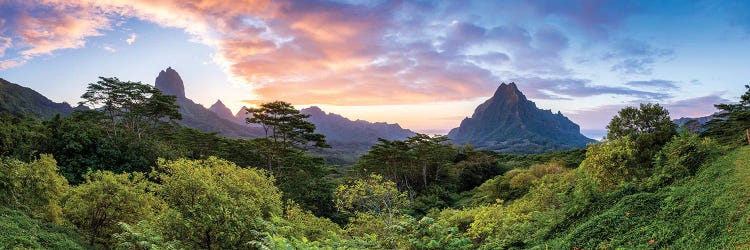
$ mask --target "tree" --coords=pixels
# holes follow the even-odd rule
[[[715,118],[706,124],[706,131],[702,134],[713,137],[719,142],[724,144],[739,145],[744,145],[748,139],[745,130],[750,128],[750,85],[745,85],[746,91],[740,98],[739,103],[733,104],[719,104],[713,105],[721,111],[715,115]]]
[[[116,174],[106,171],[96,171],[86,177],[86,182],[71,189],[64,199],[64,213],[67,219],[86,233],[90,245],[101,244],[108,248],[114,247],[113,234],[121,231],[118,222],[135,223],[142,220],[148,220],[164,209],[163,201],[149,192],[153,184],[149,182],[143,174],[139,173],[127,174]]]
[[[422,134],[418,134],[403,141],[379,139],[378,144],[374,145],[368,153],[360,157],[355,167],[359,172],[367,174],[374,173],[381,175],[387,179],[396,183],[400,190],[419,191],[427,190],[430,185],[437,183],[454,174],[451,170],[455,167],[453,162],[458,154],[458,150],[450,144],[445,136],[430,136]]]
[[[165,200],[170,207],[157,221],[166,239],[180,241],[189,249],[228,249],[247,248],[246,243],[258,237],[255,232],[262,230],[261,219],[265,220],[282,213],[281,194],[273,184],[274,180],[262,171],[251,169],[243,169],[230,162],[213,157],[203,160],[189,160],[183,159],[172,161],[161,160],[158,164],[161,173],[156,174],[161,184],[156,192]]]
[[[4,112],[0,114],[0,156],[5,157],[11,157],[26,161],[30,161],[38,157],[38,154],[43,152],[49,141],[47,131],[40,121],[32,117],[19,117]]]
[[[608,132],[606,138],[608,140],[614,140],[622,138],[628,138],[634,140],[636,147],[636,156],[639,164],[650,167],[652,163],[653,156],[658,152],[660,148],[670,140],[676,133],[676,125],[671,121],[668,111],[658,104],[640,104],[639,108],[633,107],[627,107],[620,110],[607,126]]]
[[[247,108],[246,112],[253,115],[245,120],[249,123],[259,124],[264,128],[266,138],[270,138],[275,143],[279,143],[285,147],[289,147],[306,148],[311,142],[314,147],[327,147],[324,135],[315,133],[315,125],[305,120],[311,115],[301,113],[289,103],[281,101],[275,101],[273,102],[261,104],[259,108]]]
[[[176,97],[171,95],[165,95],[158,89],[150,85],[130,81],[124,82],[115,77],[111,78],[99,77],[99,81],[89,84],[86,92],[80,97],[85,100],[79,104],[87,104],[94,108],[98,108],[106,115],[106,119],[110,126],[109,132],[116,136],[119,128],[131,133],[140,139],[145,132],[166,121],[170,121],[174,119],[181,119],[181,115],[178,110],[178,106],[174,104]]]
[[[397,221],[397,217],[403,209],[407,206],[408,202],[406,198],[406,194],[401,192],[396,188],[396,184],[390,181],[383,180],[383,176],[372,174],[368,178],[356,180],[349,184],[345,184],[338,187],[336,191],[336,205],[338,209],[354,214],[361,213],[366,215],[373,216],[382,222],[386,230],[385,241],[391,241],[395,250],[397,247],[395,240],[396,229],[394,227]]]
[[[274,166],[281,166],[281,158],[288,154],[300,149],[305,150],[311,145],[315,147],[330,147],[325,141],[325,136],[321,134],[315,133],[315,125],[305,120],[311,115],[303,114],[289,103],[281,101],[272,102],[262,104],[257,108],[247,108],[245,111],[253,116],[246,118],[246,123],[259,124],[263,127],[265,134],[265,139],[255,139],[256,143],[260,144],[260,148],[264,149],[263,153],[266,157],[266,166],[269,171],[274,172]]]
[[[53,157],[49,155],[41,155],[40,158],[29,163],[13,159],[4,159],[0,160],[0,205],[3,205],[22,210],[36,218],[41,218],[51,222],[61,223],[62,214],[62,210],[59,203],[68,188],[68,184],[65,178],[58,173],[58,169],[55,161]]]

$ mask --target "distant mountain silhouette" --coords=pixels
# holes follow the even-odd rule
[[[583,147],[593,140],[584,136],[580,133],[580,127],[559,112],[555,114],[550,111],[537,108],[534,102],[528,100],[518,89],[515,83],[506,84],[502,83],[491,98],[477,107],[471,118],[464,118],[459,127],[451,130],[447,136],[455,143],[460,144],[472,143],[473,147],[501,152],[522,153],[532,153]]]
[[[230,121],[235,120],[235,118],[233,114],[232,116],[231,110],[227,107],[225,105],[221,100],[217,100],[213,105],[209,107],[209,110],[215,113],[220,117]]]
[[[238,123],[247,125],[246,118],[249,118],[253,116],[251,115],[246,113],[247,106],[244,106],[235,114],[233,119]]]
[[[262,130],[240,125],[233,121],[222,118],[220,115],[189,99],[185,96],[184,83],[177,72],[170,67],[160,72],[155,81],[155,86],[166,94],[177,96],[176,103],[183,118],[178,122],[185,126],[206,132],[218,132],[221,136],[236,138],[245,138],[258,137],[262,135]]]
[[[75,108],[71,107],[68,103],[57,103],[52,101],[46,97],[32,89],[8,82],[7,80],[0,78],[0,112],[6,112],[18,115],[28,115],[42,119],[48,119],[58,114],[65,115],[69,115],[76,109],[89,109],[84,106],[80,106]]]
[[[702,117],[693,118],[687,117],[680,117],[682,118],[671,120],[680,128],[687,128],[690,132],[699,133],[705,131],[705,125],[710,121],[716,118],[714,114]]]
[[[317,106],[301,109],[301,113],[310,115],[309,121],[316,125],[316,132],[326,135],[326,139],[331,145],[339,144],[362,143],[370,146],[376,144],[378,138],[390,140],[403,140],[414,135],[413,131],[403,128],[398,124],[391,124],[383,122],[370,122],[362,120],[353,121],[340,115],[332,113],[326,113]]]

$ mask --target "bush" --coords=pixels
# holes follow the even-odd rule
[[[60,222],[62,217],[62,210],[59,204],[60,200],[68,188],[68,184],[65,178],[57,172],[58,170],[56,162],[52,156],[48,155],[41,155],[39,159],[29,163],[24,162],[12,159],[4,159],[0,161],[0,203],[10,207],[22,210],[36,218],[42,218],[48,221],[55,222]]]
[[[628,137],[613,139],[600,144],[590,144],[586,154],[586,158],[581,165],[587,174],[591,176],[597,180],[600,189],[606,190],[613,189],[618,185],[625,182],[635,181],[646,176],[649,171],[649,166],[643,166],[639,164],[635,142]]]
[[[157,219],[163,235],[169,240],[180,240],[186,248],[223,249],[247,248],[246,243],[255,238],[255,231],[263,230],[259,220],[268,219],[275,215],[280,215],[282,211],[280,191],[273,185],[274,179],[266,175],[264,171],[253,169],[243,169],[233,163],[213,157],[203,160],[193,160],[159,161],[159,169],[164,171],[157,176],[162,184],[158,187],[157,193],[170,207]]]
[[[86,182],[71,189],[64,199],[64,209],[65,217],[79,228],[88,238],[90,245],[100,244],[111,249],[114,245],[112,234],[121,232],[118,222],[133,223],[149,219],[164,209],[164,203],[148,191],[153,185],[141,174],[116,174],[106,171],[96,171],[86,177]]]
[[[657,187],[669,184],[681,178],[694,175],[698,171],[702,164],[709,161],[720,152],[720,147],[712,138],[700,138],[695,134],[684,132],[676,136],[662,148],[655,158],[655,167],[653,176],[649,180],[649,187]]]

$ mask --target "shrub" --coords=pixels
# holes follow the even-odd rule
[[[86,234],[90,245],[101,244],[106,247],[110,248],[114,246],[112,235],[121,231],[118,222],[133,223],[149,219],[164,209],[164,202],[148,191],[153,186],[142,173],[128,174],[116,174],[106,171],[96,171],[86,177],[86,182],[71,189],[64,199],[64,216]]]
[[[656,187],[671,183],[678,179],[694,175],[698,171],[702,164],[709,161],[719,153],[720,149],[718,144],[711,138],[700,138],[695,134],[684,132],[676,136],[662,148],[655,158],[655,167],[653,176],[649,180],[649,186]]]
[[[49,155],[41,155],[39,159],[28,163],[12,159],[4,159],[0,161],[0,203],[13,208],[21,209],[36,218],[42,218],[48,221],[55,222],[60,222],[62,215],[62,210],[59,204],[60,200],[68,188],[68,184],[65,178],[57,172],[58,168],[53,157]]]

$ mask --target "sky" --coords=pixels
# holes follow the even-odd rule
[[[87,85],[101,76],[152,84],[159,71],[172,66],[184,79],[187,97],[208,107],[219,98],[235,112],[242,106],[283,99],[301,108],[313,105],[353,119],[391,122],[419,132],[443,134],[460,123],[503,82],[515,82],[523,93],[541,108],[560,111],[581,126],[584,135],[600,139],[608,122],[622,107],[649,102],[665,105],[673,118],[705,116],[714,112],[713,104],[737,100],[750,80],[750,1],[610,1],[602,0],[558,1],[409,1],[239,0],[0,0],[0,77],[38,91],[54,101],[76,104]]]

